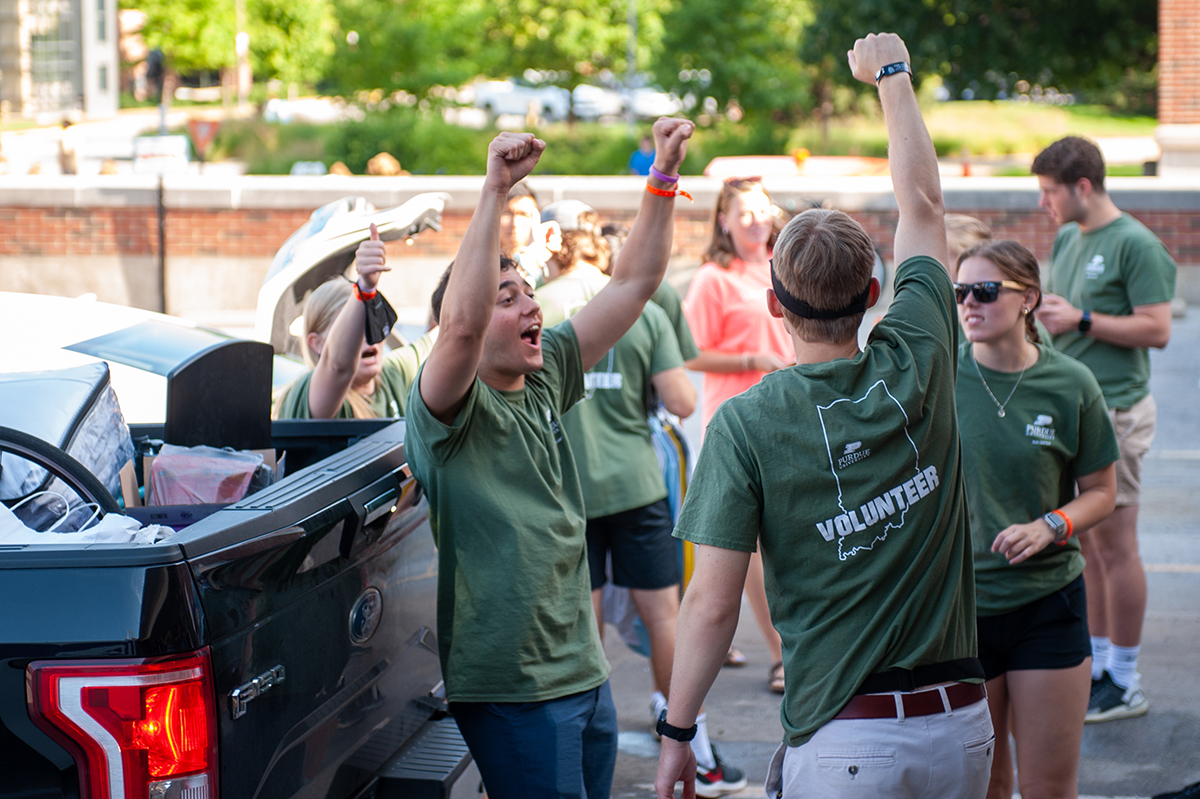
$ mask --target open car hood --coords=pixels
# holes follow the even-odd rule
[[[413,237],[427,229],[440,230],[442,211],[450,196],[444,193],[423,193],[394,208],[377,210],[364,197],[346,197],[323,206],[313,212],[308,222],[290,236],[277,253],[260,289],[255,320],[255,339],[271,343],[277,353],[299,354],[299,339],[289,334],[290,325],[303,313],[303,305],[308,293],[335,275],[343,274],[352,262],[358,245],[369,237],[369,224],[374,223],[384,241]]]

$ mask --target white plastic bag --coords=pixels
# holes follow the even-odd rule
[[[174,534],[174,530],[158,525],[143,526],[136,520],[117,513],[110,513],[91,526],[81,531],[65,532],[56,531],[39,532],[24,525],[7,506],[0,502],[0,544],[14,545],[69,544],[78,545],[104,543],[141,545],[150,544]]]

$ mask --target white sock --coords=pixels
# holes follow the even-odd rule
[[[706,769],[713,769],[716,764],[707,730],[706,719],[706,713],[701,713],[696,720],[698,728],[696,735],[690,743],[697,760],[698,765]]]
[[[662,711],[666,709],[667,705],[667,700],[663,694],[659,691],[653,691],[651,698],[651,708],[654,718],[656,719],[660,716]]]
[[[1092,679],[1097,680],[1101,679],[1104,670],[1108,668],[1111,646],[1110,638],[1106,636],[1091,636],[1092,656],[1093,658],[1091,667]]]
[[[1112,645],[1109,656],[1108,670],[1116,684],[1121,688],[1128,689],[1136,685],[1139,681],[1140,676],[1137,672],[1137,662],[1140,646],[1124,647]]]

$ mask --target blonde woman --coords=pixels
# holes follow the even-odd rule
[[[305,304],[302,350],[306,362],[313,369],[286,389],[276,404],[274,418],[383,418],[403,416],[409,387],[421,364],[428,355],[436,337],[436,329],[415,342],[385,355],[381,344],[367,344],[365,337],[365,301],[376,294],[380,274],[388,270],[383,242],[372,224],[371,239],[362,243],[356,253],[357,283],[338,277],[324,283],[311,293]]]

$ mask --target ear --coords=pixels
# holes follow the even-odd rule
[[[869,293],[867,303],[867,308],[870,309],[876,305],[881,295],[881,285],[878,279],[872,276],[869,287]]]
[[[1074,190],[1076,195],[1085,200],[1090,198],[1094,192],[1094,187],[1088,178],[1080,178],[1074,185]]]
[[[775,318],[783,319],[783,308],[774,292],[772,288],[765,289],[766,295],[767,308],[770,315]]]
[[[322,353],[324,338],[322,334],[315,332],[311,332],[307,334],[305,341],[308,347],[312,352],[318,356]]]
[[[727,229],[726,216],[724,212],[717,212],[716,219],[718,228],[723,229]]]
[[[1028,308],[1032,311],[1039,304],[1041,297],[1041,293],[1037,288],[1030,287],[1025,290],[1024,295],[1025,300],[1024,307]]]

